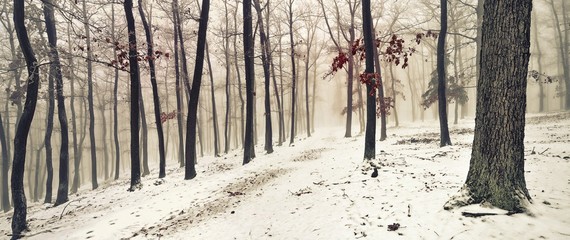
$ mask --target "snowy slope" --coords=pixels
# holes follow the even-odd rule
[[[86,190],[70,197],[71,202],[54,208],[47,205],[31,204],[28,214],[31,231],[26,234],[31,239],[360,239],[570,239],[570,113],[528,116],[525,145],[527,187],[533,198],[530,214],[503,215],[500,210],[481,206],[471,206],[451,211],[443,210],[443,205],[463,184],[468,169],[474,122],[470,120],[450,128],[453,146],[438,148],[438,122],[416,123],[389,129],[389,140],[377,144],[377,159],[371,163],[362,161],[364,137],[342,138],[344,130],[336,128],[318,130],[315,137],[298,139],[294,146],[276,147],[275,152],[269,155],[261,153],[262,146],[256,146],[258,157],[250,164],[241,167],[242,154],[238,150],[222,158],[199,158],[198,177],[190,181],[183,180],[183,170],[171,165],[163,182],[151,176],[143,179],[143,190],[132,193],[128,191],[128,176],[93,191]],[[11,212],[1,215],[0,236],[6,236],[9,232]],[[496,212],[501,215],[474,218],[462,216],[461,211]],[[371,179],[372,165],[379,167],[379,176]],[[398,230],[390,231],[388,225],[399,224]],[[150,175],[158,176],[156,169]]]

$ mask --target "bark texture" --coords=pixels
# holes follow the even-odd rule
[[[489,1],[485,2],[484,7],[485,15],[482,28],[482,46],[479,77],[477,87],[476,124],[470,167],[465,185],[461,193],[463,197],[454,197],[445,205],[446,209],[463,205],[484,202],[488,202],[497,207],[513,212],[521,212],[525,210],[525,204],[530,198],[526,185],[524,175],[524,138],[527,74],[530,51],[530,28],[532,0],[507,0],[497,2]]]

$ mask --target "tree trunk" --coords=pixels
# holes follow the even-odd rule
[[[554,4],[554,0],[551,0],[550,2],[554,17],[555,17],[555,23],[557,34],[559,41],[560,50],[559,51],[562,62],[563,74],[566,92],[565,90],[565,102],[566,104],[565,109],[570,111],[570,72],[569,65],[570,59],[568,59],[568,49],[566,45],[567,41],[563,40],[566,38],[566,26],[564,30],[559,25],[566,25],[565,21],[561,24],[559,18],[557,10]],[[565,4],[562,0],[563,16],[565,13]]]
[[[536,14],[536,11],[533,12],[534,17],[532,26],[532,30],[534,37],[534,45],[535,43],[537,53],[536,54],[537,60],[537,64],[538,68],[537,71],[542,74],[542,52],[540,46],[540,42],[538,34],[538,27],[537,21],[538,23],[538,18]],[[539,112],[542,112],[541,113],[545,111],[545,102],[544,104],[545,97],[543,83],[540,79],[538,82],[539,88]]]
[[[139,101],[140,105],[139,108],[140,112],[141,130],[141,139],[142,146],[140,146],[140,147],[142,151],[141,155],[142,159],[142,177],[146,176],[146,175],[150,174],[150,172],[148,164],[148,128],[146,118],[146,113],[144,105],[144,99],[142,93],[142,83],[139,89]],[[139,73],[139,85],[140,83],[140,71]]]
[[[294,143],[295,133],[296,135],[295,128],[295,118],[296,96],[296,78],[297,74],[296,70],[295,51],[295,45],[293,35],[293,0],[289,0],[288,7],[288,21],[289,31],[290,49],[290,54],[292,66],[291,99],[291,126],[290,141],[290,145]]]
[[[73,58],[69,56],[68,61],[68,70],[70,85],[70,91],[72,95],[70,99],[71,120],[72,126],[73,151],[74,159],[74,176],[71,189],[71,193],[76,193],[79,187],[80,161],[80,153],[78,148],[77,131],[77,119],[75,109],[75,99],[77,94],[75,91],[75,86],[74,65]],[[68,51],[72,53],[71,33],[68,33]],[[71,28],[71,23],[68,23],[68,28]]]
[[[440,127],[440,147],[446,146],[452,144],[450,139],[448,127],[447,114],[446,82],[445,59],[445,40],[447,33],[447,0],[440,0],[441,6],[441,29],[438,37],[437,56],[438,85],[438,107]]]
[[[254,73],[254,53],[253,44],[252,21],[251,0],[243,0],[243,32],[244,54],[245,70],[246,92],[246,117],[244,143],[244,154],[243,163],[244,165],[250,162],[255,157],[255,153],[253,141],[253,136],[254,132],[253,125],[253,111],[255,71]]]
[[[464,198],[453,198],[443,207],[449,209],[458,206],[487,202],[495,206],[511,212],[524,212],[530,196],[526,187],[524,175],[524,138],[526,95],[530,40],[530,25],[532,0],[509,0],[499,2],[487,1],[484,6],[486,13],[482,28],[482,48],[480,66],[481,70],[477,85],[477,99],[474,141],[469,170],[465,184],[460,193]],[[503,16],[498,19],[492,16]]]
[[[216,157],[220,156],[219,143],[219,133],[218,122],[216,105],[215,98],[215,93],[214,80],[211,62],[210,58],[210,54],[207,42],[205,48],[206,51],[207,61],[209,73],[211,89],[212,112],[213,125],[214,135],[214,154]]]
[[[89,19],[87,15],[86,0],[83,0],[83,17],[86,39],[87,62],[88,94],[89,118],[90,119],[89,126],[89,130],[91,157],[91,165],[92,189],[98,188],[97,171],[96,145],[95,130],[95,119],[93,101],[93,84],[92,53],[90,32],[90,28]]]
[[[1,205],[4,212],[10,211],[11,207],[9,197],[8,174],[9,166],[8,151],[7,142],[1,115],[0,116],[0,141],[2,161],[2,171],[1,175],[2,181],[1,179],[2,187],[2,197],[1,201],[2,205]]]
[[[243,95],[242,90],[241,75],[240,71],[238,58],[237,43],[237,35],[235,35],[233,45],[234,43],[234,60],[237,77],[238,87],[238,92],[240,103],[240,133],[239,135],[243,146],[244,139],[245,133],[245,128],[244,130],[245,122],[244,109],[246,105]],[[236,6],[234,14],[234,29],[236,32],[238,31],[237,24],[238,21],[237,16],[238,7]]]
[[[271,110],[270,97],[270,70],[269,68],[270,56],[269,52],[272,51],[268,48],[267,41],[267,37],[264,26],[263,21],[262,10],[258,0],[253,0],[255,9],[256,9],[258,22],[259,26],[260,44],[262,55],[261,53],[264,76],[264,88],[265,92],[264,101],[265,111],[264,115],[265,119],[265,145],[264,150],[268,153],[273,153],[272,132]]]
[[[144,13],[142,0],[138,0],[138,8],[141,18],[146,37],[148,62],[150,71],[150,78],[152,87],[153,97],[154,112],[156,125],[157,129],[158,145],[159,153],[159,178],[162,178],[166,176],[165,169],[165,159],[164,136],[161,118],[160,97],[159,99],[158,88],[156,78],[155,57],[153,47],[154,43],[152,37],[151,30]],[[148,162],[146,166],[148,168]]]
[[[281,146],[285,140],[284,133],[284,125],[283,106],[282,99],[279,94],[279,89],[277,83],[275,66],[273,60],[271,48],[271,41],[268,39],[266,43],[266,49],[270,49],[267,53],[271,69],[271,73],[274,89],[274,94],[276,99],[278,111],[278,122],[279,129],[278,146]],[[269,0],[266,5],[267,12],[266,17],[266,35],[269,36],[269,28],[270,24],[269,21],[270,19]]]
[[[210,3],[209,0],[202,0],[202,7],[200,17],[198,32],[198,40],[197,45],[196,60],[193,79],[190,95],[190,100],[188,104],[187,129],[186,133],[187,137],[185,152],[185,180],[193,179],[196,175],[195,165],[196,161],[196,128],[198,104],[204,61],[204,55],[206,44],[206,39],[207,27]]]
[[[131,117],[130,121],[131,133],[131,174],[130,187],[127,191],[134,191],[141,188],[142,186],[141,182],[139,144],[139,116],[140,112],[139,108],[140,100],[140,86],[139,67],[137,57],[137,45],[135,24],[132,10],[133,6],[132,0],[125,0],[124,7],[128,30],[129,49],[130,83],[131,83],[130,90],[131,97],[130,106],[131,107],[130,111]]]
[[[225,144],[224,149],[224,153],[228,153],[230,149],[231,143],[230,138],[231,140],[231,88],[230,77],[231,69],[229,49],[230,42],[229,37],[230,39],[229,24],[229,13],[227,3],[228,0],[224,0],[225,18],[225,27],[224,46],[225,66],[226,70],[225,75],[225,81],[226,103],[225,117],[224,136],[224,142]]]
[[[13,166],[11,178],[11,184],[12,198],[14,206],[14,210],[12,220],[12,233],[14,239],[20,237],[21,232],[27,229],[27,224],[26,220],[27,212],[27,206],[23,181],[24,177],[24,170],[26,154],[26,146],[28,135],[35,111],[38,96],[39,78],[39,72],[38,63],[29,40],[25,24],[24,1],[14,0],[14,9],[13,18],[15,30],[17,34],[19,43],[26,62],[28,74],[27,82],[26,99],[23,112],[18,122],[14,140],[14,147]]]
[[[54,80],[56,68],[54,61],[53,49],[57,50],[55,45],[51,45],[54,43],[50,41],[50,58],[50,62],[51,61],[48,80],[48,106],[46,123],[46,132],[44,140],[44,143],[46,151],[46,168],[47,172],[46,189],[46,193],[44,203],[51,203],[52,199],[53,173],[53,162],[51,138],[52,136],[54,120],[54,107],[55,103],[54,94]],[[38,183],[38,179],[36,175],[36,186]],[[38,198],[37,194],[34,198]],[[38,164],[35,166],[39,167]]]
[[[374,53],[374,61],[375,69],[378,75],[377,92],[379,101],[380,113],[380,120],[381,124],[380,129],[380,136],[379,141],[383,141],[387,138],[386,127],[386,112],[387,108],[385,103],[384,94],[384,87],[382,78],[380,60],[380,56],[378,52],[378,48],[374,47],[373,49]],[[375,35],[373,31],[374,36],[375,38]]]
[[[120,160],[121,156],[120,149],[120,142],[118,132],[119,125],[118,124],[118,93],[119,75],[118,68],[115,68],[114,73],[114,77],[113,100],[113,134],[115,150],[115,173],[114,178],[115,180],[119,179],[120,173],[120,165],[121,161]],[[113,42],[116,42],[115,27],[115,10],[114,8],[115,4],[111,4],[112,10],[112,21],[111,26],[112,38]],[[117,61],[117,55],[116,48],[113,48],[113,52],[114,60]]]
[[[376,77],[374,74],[374,57],[375,59],[374,51],[375,45],[372,30],[372,20],[370,6],[370,0],[363,0],[362,3],[363,29],[365,45],[365,50],[367,54],[365,71],[366,77],[371,81],[367,85],[367,117],[366,121],[365,144],[364,159],[375,159],[375,151],[376,119],[376,92],[374,88]]]
[[[184,142],[182,114],[182,98],[181,93],[183,90],[180,83],[180,68],[179,64],[181,60],[179,58],[179,51],[178,40],[179,42],[178,33],[178,4],[177,0],[174,0],[172,6],[173,10],[174,28],[174,41],[175,75],[176,99],[177,110],[176,115],[177,113],[178,138],[179,142],[178,149],[178,158],[180,167],[184,167]]]

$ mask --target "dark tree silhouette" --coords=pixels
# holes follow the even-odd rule
[[[201,82],[204,64],[205,50],[208,19],[210,3],[209,0],[203,0],[198,29],[198,40],[197,45],[196,60],[190,98],[188,105],[187,128],[186,132],[187,136],[185,150],[185,180],[193,179],[196,175],[195,165],[196,161],[196,129],[198,105]]]
[[[87,62],[88,94],[89,122],[89,131],[91,158],[91,167],[92,189],[98,188],[97,171],[96,143],[95,132],[95,119],[93,97],[93,75],[92,58],[93,60],[90,32],[90,28],[89,19],[87,15],[86,0],[83,0],[83,17],[85,30],[87,54]]]
[[[7,150],[8,148],[7,143],[6,136],[1,115],[0,113],[0,140],[2,163],[1,184],[2,182],[2,193],[1,206],[4,212],[10,211],[11,207],[8,190],[9,192],[8,180],[9,158]]]
[[[255,73],[254,70],[254,51],[253,44],[252,21],[251,0],[243,0],[243,33],[245,68],[246,94],[246,117],[244,143],[244,154],[243,163],[244,165],[250,162],[255,156],[253,140],[253,110]]]
[[[444,207],[446,209],[485,201],[497,207],[513,212],[520,212],[525,211],[525,204],[530,198],[526,185],[524,174],[524,137],[527,77],[530,52],[530,28],[532,0],[507,0],[505,1],[485,1],[484,6],[484,19],[482,29],[482,39],[480,69],[480,74],[477,84],[477,98],[475,128],[470,166],[466,181],[459,194],[447,202]]]
[[[120,173],[120,165],[121,159],[120,146],[120,142],[118,132],[119,132],[118,127],[118,95],[119,73],[119,69],[115,67],[114,72],[114,77],[113,100],[113,134],[115,150],[115,173],[114,178],[115,180],[119,179]],[[112,38],[113,42],[117,42],[115,31],[115,7],[114,9],[115,4],[111,4],[112,12],[111,14],[112,18],[111,28]],[[113,46],[113,52],[114,60],[117,61],[117,49]]]
[[[69,181],[69,147],[68,127],[63,90],[63,79],[61,69],[61,65],[57,48],[57,33],[54,15],[54,8],[52,0],[44,0],[44,14],[46,26],[46,30],[50,47],[50,71],[54,76],[56,83],[56,94],[58,109],[58,119],[60,124],[61,142],[59,158],[59,178],[58,191],[55,205],[59,205],[68,201]],[[48,181],[49,186],[46,186],[46,197],[45,202],[51,202],[51,195],[48,199],[47,189],[51,187],[51,182]],[[53,96],[53,93],[50,93],[50,100]],[[48,140],[46,136],[46,151]],[[52,109],[49,113],[53,114]],[[46,159],[51,157],[47,156]]]
[[[174,37],[174,50],[175,72],[176,101],[177,110],[176,114],[178,130],[178,159],[180,167],[184,167],[184,138],[183,131],[182,108],[182,98],[181,93],[183,90],[180,83],[180,70],[179,47],[178,40],[179,42],[178,33],[179,28],[178,25],[178,5],[177,0],[174,0],[172,4],[173,13]]]
[[[364,159],[375,159],[375,154],[376,118],[376,92],[375,88],[377,76],[374,73],[374,60],[375,56],[374,51],[374,47],[375,47],[372,30],[373,32],[370,4],[370,0],[363,0],[362,3],[363,28],[366,57],[366,66],[364,74],[360,78],[366,78],[367,96],[367,117],[366,121],[365,144]]]
[[[161,114],[160,101],[158,93],[158,88],[156,79],[155,56],[153,48],[153,42],[150,27],[146,19],[145,14],[143,8],[142,0],[138,0],[138,7],[139,13],[141,17],[142,22],[145,33],[147,45],[147,52],[150,74],[150,78],[152,87],[153,95],[153,100],[155,120],[157,129],[158,144],[159,154],[159,178],[162,178],[166,176],[165,167],[165,156],[164,137],[161,118]]]
[[[296,120],[295,116],[296,100],[296,80],[297,74],[296,70],[295,51],[294,35],[293,30],[293,6],[294,0],[289,0],[287,4],[288,12],[287,11],[288,17],[287,23],[289,28],[290,51],[291,65],[292,70],[291,89],[291,118],[290,141],[290,145],[294,143],[295,133],[296,133],[295,128]]]
[[[437,60],[438,82],[438,105],[440,128],[440,147],[446,146],[452,144],[450,139],[448,126],[447,111],[446,86],[445,56],[445,40],[447,33],[447,0],[441,0],[441,18],[440,20],[441,24],[441,28],[438,39],[437,52]]]
[[[28,73],[27,83],[26,98],[22,114],[18,122],[14,140],[13,167],[11,177],[11,186],[12,200],[14,205],[14,209],[11,226],[12,230],[12,238],[15,239],[19,238],[22,232],[27,229],[27,224],[26,220],[27,212],[27,206],[25,192],[23,183],[27,141],[30,128],[35,112],[38,94],[39,80],[39,73],[38,62],[33,51],[28,35],[25,23],[24,1],[18,0],[14,0],[13,4],[14,8],[13,17],[15,31],[16,31],[19,43],[25,59]]]
[[[271,112],[270,95],[270,71],[269,66],[270,58],[269,54],[270,50],[267,44],[267,37],[264,26],[263,21],[262,10],[258,0],[253,0],[255,9],[256,9],[259,28],[260,45],[262,53],[261,55],[262,59],[262,63],[264,75],[264,87],[265,93],[264,100],[265,114],[264,112],[265,120],[265,143],[264,150],[268,153],[273,153],[272,132]]]
[[[141,181],[139,143],[139,116],[140,112],[139,107],[140,81],[137,51],[137,45],[135,24],[132,10],[133,6],[132,0],[125,0],[124,4],[124,8],[127,22],[129,47],[129,60],[130,72],[129,72],[131,84],[130,89],[131,97],[130,106],[131,108],[130,113],[131,117],[130,121],[131,133],[131,178],[129,191],[134,191],[142,187]]]

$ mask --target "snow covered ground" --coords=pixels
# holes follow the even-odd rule
[[[379,166],[379,176],[371,179],[372,165],[362,160],[364,137],[342,138],[344,130],[339,128],[320,129],[310,138],[300,137],[293,146],[276,147],[274,153],[269,155],[261,153],[262,145],[256,146],[258,156],[249,165],[241,166],[242,154],[239,150],[221,158],[201,157],[197,166],[199,176],[191,181],[183,180],[184,170],[176,167],[173,159],[164,180],[156,180],[157,168],[143,180],[143,190],[128,193],[128,176],[102,186],[96,191],[85,190],[70,197],[70,202],[57,207],[30,203],[28,211],[29,226],[28,239],[266,239],[549,239],[570,239],[570,113],[528,116],[525,142],[526,172],[527,187],[533,199],[531,214],[499,215],[473,218],[462,216],[463,211],[502,212],[481,206],[470,206],[450,211],[443,210],[443,204],[463,185],[469,165],[474,122],[467,120],[460,124],[451,126],[452,147],[438,148],[438,122],[412,123],[396,128],[388,128],[389,140],[377,143],[377,158],[372,164]],[[10,232],[10,220],[12,212],[0,215],[0,237],[5,239]]]

